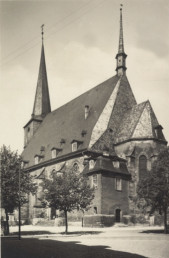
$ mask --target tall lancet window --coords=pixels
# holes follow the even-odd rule
[[[139,179],[145,178],[144,177],[147,173],[147,157],[145,155],[141,155],[139,158]]]

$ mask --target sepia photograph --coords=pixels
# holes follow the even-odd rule
[[[0,137],[1,221],[1,258],[7,258],[119,258],[169,258],[169,250],[169,103],[169,0],[163,0],[9,0],[0,2],[0,104],[1,116]]]

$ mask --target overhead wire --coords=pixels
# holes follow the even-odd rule
[[[87,4],[84,5],[79,8],[78,8],[72,12],[67,15],[68,16],[63,17],[60,19],[55,23],[48,27],[48,31],[53,27],[69,17],[73,14],[77,12],[83,8],[90,3],[92,2],[90,1],[88,1]],[[17,48],[11,52],[5,57],[3,58],[7,58],[11,55],[16,53],[15,52],[26,46],[33,41],[39,39],[39,36],[37,36],[31,39],[31,40]]]
[[[56,30],[52,33],[48,33],[46,37],[45,35],[45,40],[47,40],[53,35],[57,32],[63,30],[63,29],[79,19],[90,11],[94,9],[100,5],[105,1],[103,0],[96,5],[92,8],[88,9],[82,14],[80,14],[80,16],[70,21],[68,21],[66,25]],[[1,66],[3,66],[7,64],[20,56],[26,53],[30,50],[36,46],[40,43],[40,36],[36,37],[32,40],[28,42],[24,45],[22,46],[24,47],[28,45],[31,42],[38,38],[39,38],[38,42],[30,47],[26,49],[23,49],[23,51],[15,56],[9,60],[8,60],[4,63],[1,64]],[[91,1],[88,2],[77,10],[75,11],[74,11],[68,15],[61,19],[56,23],[49,27],[51,31],[51,27],[52,28],[63,21],[63,20],[67,19],[67,18],[72,16],[72,14],[77,13],[79,9],[84,9],[84,7],[88,6]],[[22,47],[21,47],[17,49],[21,49]]]

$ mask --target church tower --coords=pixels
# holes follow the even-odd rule
[[[120,76],[125,74],[126,72],[126,58],[127,56],[124,51],[124,45],[123,34],[123,30],[122,13],[122,8],[120,8],[120,26],[119,43],[118,54],[116,56],[117,63],[116,66],[117,75]]]
[[[48,84],[46,68],[45,56],[44,49],[43,36],[44,32],[43,31],[43,26],[45,25],[42,25],[42,33],[41,31],[42,36],[42,40],[41,55],[39,71],[38,79],[37,84],[33,110],[31,118],[28,123],[24,126],[24,147],[26,147],[30,140],[41,123],[46,115],[51,112],[50,98],[49,95]]]

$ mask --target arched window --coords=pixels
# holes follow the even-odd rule
[[[78,163],[74,163],[73,166],[73,170],[74,172],[78,172],[79,170],[79,168]]]
[[[147,159],[145,155],[141,155],[139,158],[139,179],[145,178],[144,177],[147,173]]]
[[[90,160],[89,163],[89,169],[93,169],[95,165],[95,161],[94,160]]]

